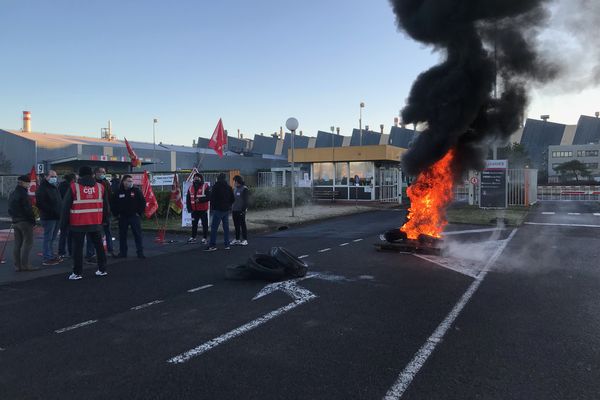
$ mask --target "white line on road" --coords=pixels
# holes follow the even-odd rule
[[[596,225],[578,224],[571,224],[551,223],[542,223],[530,222],[526,222],[523,224],[530,225],[551,226],[556,226],[577,227],[581,227],[596,228],[600,228],[600,225]]]
[[[302,255],[297,258],[301,259],[306,258],[310,256],[308,255]]]
[[[594,216],[600,216],[600,213],[593,213]]]
[[[93,324],[97,322],[97,320],[89,320],[84,322],[67,327],[56,330],[55,329],[55,333],[63,333],[69,331],[85,326]]]
[[[483,229],[478,229],[466,230],[454,231],[444,232],[443,235],[444,236],[454,235],[470,233],[476,233],[491,232],[495,231],[502,230],[502,228],[487,228]]]
[[[540,214],[547,215],[555,215],[555,212],[543,212]]]
[[[131,308],[130,310],[138,310],[149,307],[153,305],[162,303],[164,301],[162,300],[156,300],[151,302],[136,306]]]
[[[350,243],[346,242],[339,245],[341,247],[349,245],[349,244]]]
[[[181,364],[201,354],[206,352],[219,345],[227,341],[243,334],[265,323],[274,318],[295,308],[304,303],[313,299],[314,297],[302,298],[271,312],[240,327],[230,331],[182,354],[169,359],[167,362],[175,364]]]
[[[581,213],[568,213],[568,215],[581,215]]]
[[[359,242],[363,240],[364,239],[361,238],[353,240],[353,242]]]
[[[201,290],[209,288],[213,286],[212,284],[207,284],[209,285],[206,285],[199,287],[188,290],[189,293],[193,293]]]
[[[478,288],[490,269],[499,257],[505,248],[516,233],[518,229],[514,229],[508,237],[494,253],[485,265],[482,271],[469,287],[451,311],[417,352],[414,357],[401,373],[394,384],[385,395],[384,400],[392,400],[401,398],[404,393],[409,386],[416,375],[418,373],[456,319]]]
[[[318,250],[319,254],[320,253],[326,252],[331,250],[331,248],[326,248],[324,249]]]

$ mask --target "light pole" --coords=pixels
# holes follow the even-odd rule
[[[359,120],[359,143],[361,147],[362,145],[362,110],[365,106],[364,102],[362,102],[360,103]]]
[[[158,118],[154,118],[153,121],[153,169],[155,173],[156,171],[156,142],[155,137],[156,129],[156,125],[158,122]]]
[[[294,142],[295,132],[299,125],[299,121],[295,118],[292,117],[287,119],[286,124],[286,128],[291,131],[291,184],[292,184],[291,188],[292,204],[291,202],[292,208],[292,217],[294,217],[295,207],[295,175],[294,152]]]

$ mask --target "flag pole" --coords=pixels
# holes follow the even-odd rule
[[[13,225],[11,222],[7,236],[5,240],[3,248],[1,253],[0,254],[0,264],[2,264],[6,262],[6,261],[4,258],[4,256],[8,241],[10,237],[11,232],[13,229]]]

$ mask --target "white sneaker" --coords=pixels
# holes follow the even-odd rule
[[[67,278],[70,280],[78,280],[82,279],[82,276],[80,275],[78,275],[74,273],[73,273]]]
[[[242,240],[240,243],[239,241],[239,245],[243,246],[247,246],[248,245],[248,241],[246,240]]]
[[[190,237],[187,242],[188,243],[195,243],[197,242],[196,238]]]
[[[107,272],[98,270],[95,273],[96,276],[106,276],[107,274]]]
[[[207,243],[207,239],[203,238],[201,241],[202,244],[206,244]]]
[[[240,241],[238,240],[232,240],[230,243],[230,245],[236,245],[240,244]]]

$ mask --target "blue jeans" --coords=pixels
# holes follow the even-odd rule
[[[58,232],[59,228],[59,220],[41,220],[41,224],[43,228],[44,232],[43,239],[43,261],[48,261],[54,259],[55,255],[53,249],[53,244],[57,237]]]
[[[210,238],[209,246],[213,247],[216,246],[216,241],[217,233],[219,226],[222,222],[223,226],[224,236],[224,245],[227,246],[229,245],[229,211],[223,211],[211,210],[211,214],[212,214]]]

